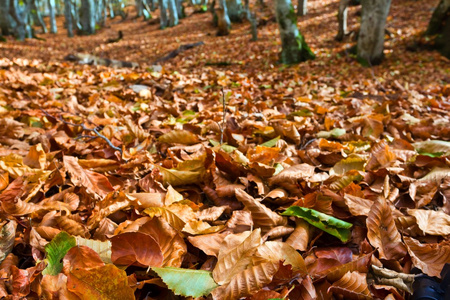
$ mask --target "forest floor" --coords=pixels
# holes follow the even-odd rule
[[[405,299],[411,291],[412,271],[438,277],[445,264],[450,262],[450,61],[435,51],[409,51],[425,29],[438,1],[393,0],[387,24],[384,60],[380,66],[360,67],[351,51],[359,25],[358,7],[349,8],[349,35],[344,42],[336,42],[338,0],[309,1],[309,15],[299,18],[299,29],[318,58],[291,67],[277,64],[280,43],[277,25],[269,8],[256,8],[260,22],[257,41],[251,41],[249,23],[233,24],[230,36],[217,37],[210,13],[192,14],[191,9],[178,27],[163,29],[134,18],[132,8],[127,20],[112,19],[94,35],[68,38],[60,17],[57,34],[37,34],[41,39],[0,43],[0,250],[6,257],[0,265],[0,297],[65,297],[69,299],[99,298],[99,293],[107,299],[176,299],[175,294],[196,297],[211,294],[216,299],[237,299],[241,297],[256,300],[286,297],[290,299],[331,299],[332,294],[350,298]],[[116,69],[64,61],[64,56],[83,52],[100,57],[140,63],[137,69]],[[205,43],[163,63],[160,71],[151,69],[153,62],[182,45],[201,41]],[[122,31],[125,38],[115,43],[106,43]],[[394,275],[404,281],[391,280],[392,271],[406,274]],[[160,268],[172,266],[183,270]]]

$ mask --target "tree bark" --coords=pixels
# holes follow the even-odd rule
[[[243,8],[241,0],[226,0],[226,10],[228,15],[231,22],[242,22],[243,14]]]
[[[10,0],[0,0],[0,28],[1,34],[5,36],[11,34],[11,30],[10,25],[11,24],[10,19],[11,17],[9,13],[10,5]]]
[[[69,37],[73,37],[74,36],[73,29],[72,10],[72,3],[70,0],[66,0],[65,2],[64,0],[65,6],[64,12],[65,14],[65,21],[67,32]]]
[[[348,11],[348,7],[350,3],[350,0],[340,0],[338,14],[338,33],[335,40],[342,41],[344,37],[347,33],[347,23]]]
[[[308,10],[307,9],[307,0],[298,0],[298,4],[297,13],[298,16],[304,16],[306,15]]]
[[[440,2],[434,11],[425,34],[428,35],[436,35],[435,42],[436,47],[442,54],[448,58],[450,58],[450,0],[441,0]]]
[[[169,17],[169,26],[172,27],[178,25],[179,21],[178,16],[177,4],[176,3],[177,0],[167,0],[168,5]]]
[[[286,64],[293,64],[315,58],[315,56],[306,43],[303,36],[300,33],[297,27],[297,17],[291,2],[290,0],[276,0],[275,3],[276,17],[279,27],[282,45],[282,50],[280,56],[280,62]]]
[[[82,0],[81,3],[81,20],[82,32],[85,34],[90,35],[95,33],[96,20],[96,16],[95,11],[96,13],[94,0]]]
[[[143,8],[144,10],[143,4],[143,0],[135,0],[135,5],[137,13],[137,17],[139,18],[143,16]]]
[[[218,26],[218,30],[217,35],[220,36],[224,36],[229,34],[230,33],[231,23],[228,12],[226,0],[219,0],[219,8],[215,9],[215,12],[217,16]]]
[[[162,29],[166,28],[168,24],[167,9],[167,0],[158,0],[160,13],[160,28]]]
[[[390,8],[391,0],[362,0],[362,12],[361,23],[357,46],[357,56],[359,61],[363,64],[373,65],[381,63],[383,58],[384,40],[384,36],[386,20]]]
[[[48,0],[49,13],[50,21],[50,32],[54,34],[57,33],[56,19],[55,0]]]
[[[15,36],[18,40],[23,41],[27,37],[31,37],[31,29],[28,25],[29,4],[24,0],[22,8],[17,0],[11,0],[10,5],[10,13],[12,17],[16,23],[15,30]]]
[[[42,17],[42,15],[40,9],[40,1],[38,0],[32,0],[31,3],[32,9],[34,12],[34,16],[37,21],[39,25],[42,29],[43,33],[47,33],[47,30],[46,25]]]

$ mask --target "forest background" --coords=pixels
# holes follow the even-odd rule
[[[407,299],[412,295],[442,299],[445,294],[450,254],[450,131],[449,1],[372,1],[320,0],[294,3],[285,0],[248,2],[233,0],[212,2],[190,1],[72,1],[0,0],[0,205],[0,297],[39,299],[209,299]]]

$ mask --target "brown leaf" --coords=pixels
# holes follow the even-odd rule
[[[308,164],[298,164],[300,165],[295,165],[288,168],[284,170],[277,175],[269,179],[269,185],[279,185],[283,186],[285,184],[296,184],[300,180],[305,180],[310,177],[314,175],[315,167]]]
[[[366,278],[366,275],[355,271],[353,272],[348,272],[340,279],[332,284],[332,286],[327,290],[334,293],[337,295],[341,295],[347,299],[355,299],[359,300],[366,299],[373,299],[369,290]]]
[[[270,283],[279,266],[279,263],[269,262],[264,262],[250,267],[234,275],[228,283],[217,288],[212,291],[213,299],[222,300],[232,300],[241,298],[241,297],[250,295]]]
[[[288,238],[285,242],[290,245],[297,250],[302,251],[306,251],[308,248],[309,241],[311,240],[311,231],[309,223],[308,223],[302,219],[298,218],[296,218],[296,227],[294,231]]]
[[[429,210],[417,209],[408,209],[407,212],[409,215],[414,216],[417,222],[418,227],[424,232],[428,234],[433,235],[445,236],[450,234],[450,216],[443,212]]]
[[[377,144],[374,145],[371,150],[371,154],[368,161],[366,165],[366,170],[375,170],[377,169],[389,167],[391,164],[395,159],[395,155],[390,149],[386,141],[383,140]]]
[[[392,213],[392,209],[384,197],[379,197],[372,206],[366,222],[368,230],[367,236],[372,246],[378,248],[380,258],[391,259],[399,259],[405,256],[406,252],[406,248],[402,242],[401,237],[397,229]]]
[[[112,254],[111,258],[114,264],[127,266],[132,265],[142,266],[146,267],[151,266],[159,267],[162,266],[164,258],[160,247],[153,237],[147,234],[136,232],[128,232],[115,236],[111,239],[112,245]]]
[[[450,263],[450,244],[447,242],[428,244],[422,244],[417,240],[405,236],[404,240],[414,265],[423,271],[426,275],[440,277],[440,273],[446,263]]]
[[[350,212],[353,216],[368,216],[372,206],[374,203],[373,201],[369,200],[359,197],[347,194],[345,194],[344,197],[345,203],[347,206]]]
[[[65,273],[68,274],[71,270],[76,269],[90,269],[98,267],[105,265],[98,254],[90,248],[85,246],[76,246],[78,247],[73,247],[68,251],[63,260],[64,264]]]
[[[242,202],[247,209],[251,212],[253,221],[256,227],[261,227],[262,233],[266,233],[272,228],[278,226],[287,224],[287,220],[283,217],[277,214],[246,193],[246,192],[240,189],[236,189],[235,191],[237,199]]]
[[[72,181],[74,185],[79,186],[85,187],[88,192],[93,193],[103,198],[109,193],[113,191],[114,189],[109,181],[106,176],[102,175],[98,173],[83,169],[78,163],[76,157],[68,156],[64,156],[63,159],[64,165],[69,174]]]
[[[263,258],[268,261],[277,262],[283,261],[285,265],[286,264],[291,265],[294,272],[300,272],[302,276],[307,274],[306,266],[302,256],[292,247],[286,243],[273,241],[269,241],[258,247],[255,254]]]
[[[158,244],[161,249],[163,257],[163,261],[162,266],[166,267],[180,267],[183,261],[185,255],[187,251],[187,248],[183,238],[180,235],[168,222],[161,218],[154,217],[139,228],[139,232],[147,234],[153,237]]]
[[[261,243],[261,230],[258,228],[252,232],[247,238],[237,245],[228,249],[224,248],[222,252],[223,254],[219,253],[219,258],[217,263],[212,273],[214,279],[217,283],[222,285],[228,283],[237,273],[241,272],[246,269],[248,263],[244,259],[251,257],[255,250]]]

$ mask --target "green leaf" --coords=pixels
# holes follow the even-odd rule
[[[347,242],[351,236],[351,230],[352,224],[333,217],[315,210],[307,208],[296,206],[291,206],[284,212],[280,215],[293,216],[304,219],[306,221],[310,224],[338,238],[343,242]]]
[[[266,142],[262,144],[261,145],[261,146],[268,147],[274,147],[280,138],[280,136],[277,136],[277,137]]]
[[[167,285],[169,289],[173,291],[176,295],[198,297],[207,295],[218,286],[215,282],[210,271],[185,269],[172,267],[159,268],[153,267],[152,270],[156,272]]]
[[[67,253],[72,247],[76,246],[76,239],[72,236],[65,232],[61,232],[53,238],[52,241],[45,246],[45,251],[47,255],[47,259],[46,260],[48,263],[47,267],[43,270],[42,274],[47,275],[58,275],[61,271],[63,267],[62,260]]]
[[[331,137],[336,138],[340,136],[345,134],[347,130],[339,128],[334,128],[333,130],[329,131],[321,131],[317,133],[317,137],[319,138],[323,138],[327,139]]]
[[[424,155],[434,157],[446,156],[450,155],[450,142],[446,141],[436,140],[428,140],[430,141],[417,142],[413,144],[414,147],[418,153]]]

